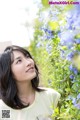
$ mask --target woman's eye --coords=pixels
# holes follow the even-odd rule
[[[21,63],[21,60],[18,60],[16,63],[16,64]]]
[[[29,54],[26,54],[26,57],[29,58],[30,58]]]

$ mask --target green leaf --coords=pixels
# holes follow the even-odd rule
[[[40,0],[42,1],[42,5],[47,8],[51,5],[49,5],[49,0]]]
[[[75,38],[76,39],[80,39],[80,33],[76,35]]]
[[[59,26],[58,21],[50,21],[49,24],[51,30],[59,30]]]

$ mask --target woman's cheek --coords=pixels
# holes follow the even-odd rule
[[[23,72],[24,68],[24,66],[22,65],[17,65],[12,67],[12,72],[14,75],[21,74]]]

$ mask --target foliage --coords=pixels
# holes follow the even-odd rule
[[[56,89],[61,94],[61,98],[58,109],[57,107],[55,111],[55,112],[56,113],[51,116],[56,118],[56,120],[80,120],[80,74],[80,67],[79,63],[80,59],[80,12],[79,5],[53,5],[55,6],[51,5],[48,6],[48,1],[46,0],[44,1],[42,0],[42,4],[40,6],[39,10],[38,17],[35,21],[35,26],[34,39],[29,49],[32,53],[33,56],[37,63],[39,67],[41,80],[43,80],[40,82],[46,86]]]

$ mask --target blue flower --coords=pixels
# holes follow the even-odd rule
[[[80,96],[80,92],[77,96],[77,98],[72,98],[72,102],[74,106],[78,109],[80,109],[80,100],[79,102]]]
[[[76,98],[72,98],[72,103],[75,105],[77,101],[76,102]]]
[[[69,68],[76,76],[78,74],[78,70],[74,67],[73,67],[72,63],[69,67]]]
[[[42,46],[43,46],[41,42],[38,42],[36,46],[38,48]]]
[[[77,109],[80,109],[80,103],[78,103],[74,105]]]
[[[67,55],[67,60],[71,61],[74,55],[74,53],[72,52]]]
[[[73,71],[73,66],[72,63],[69,67],[70,70]]]
[[[44,40],[52,40],[50,39],[54,38],[53,31],[48,28],[46,28],[42,27],[41,29],[43,32],[43,36]]]
[[[46,50],[50,55],[52,48],[53,47],[49,44],[47,44],[46,46]]]
[[[74,75],[70,75],[70,77],[69,75],[70,79],[74,79]]]
[[[70,32],[69,30],[58,34],[59,38],[60,36],[61,41],[60,41],[62,45],[66,46],[71,47],[74,45],[74,36],[75,36],[74,32]]]
[[[80,44],[80,39],[75,39],[75,43],[77,44]]]
[[[75,68],[73,68],[73,71],[76,76],[78,74],[78,70]]]

